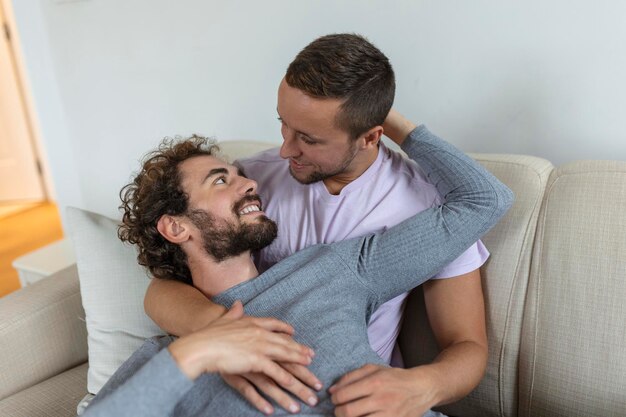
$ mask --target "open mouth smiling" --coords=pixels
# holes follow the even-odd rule
[[[234,208],[234,212],[240,216],[249,215],[256,213],[262,212],[262,203],[260,197],[257,195],[250,195],[243,198],[236,204]]]
[[[254,203],[244,207],[244,208],[239,211],[239,215],[244,215],[255,212],[260,212],[261,210],[260,203],[258,204],[254,204]]]

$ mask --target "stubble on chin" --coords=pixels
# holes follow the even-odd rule
[[[290,175],[299,183],[305,185],[309,185],[323,180],[329,177],[329,175],[323,174],[317,171],[315,171],[302,178],[296,175],[290,166],[289,171]]]

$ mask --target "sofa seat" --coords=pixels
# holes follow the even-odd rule
[[[86,393],[88,363],[86,362],[80,365],[12,395],[0,401],[0,416],[23,417],[66,417],[75,415],[77,406]]]

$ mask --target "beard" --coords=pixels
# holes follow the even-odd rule
[[[296,175],[290,166],[289,171],[291,175],[295,180],[304,185],[308,185],[317,182],[336,176],[346,171],[355,158],[358,152],[356,148],[356,142],[353,141],[340,163],[336,166],[323,171],[321,170],[314,171],[303,178]]]
[[[277,224],[265,216],[258,217],[256,223],[233,222],[218,219],[205,210],[196,209],[188,211],[187,215],[194,225],[200,230],[205,251],[218,262],[237,256],[247,251],[257,251],[271,244],[277,235]],[[236,204],[233,209],[238,219],[240,219],[239,210],[247,201],[260,201],[259,196],[246,196]]]

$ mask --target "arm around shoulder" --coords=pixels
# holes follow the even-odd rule
[[[183,336],[203,328],[224,314],[226,310],[223,306],[213,303],[194,287],[177,281],[153,278],[147,290],[144,302],[144,307],[147,314],[157,325],[169,333],[178,336]]]

